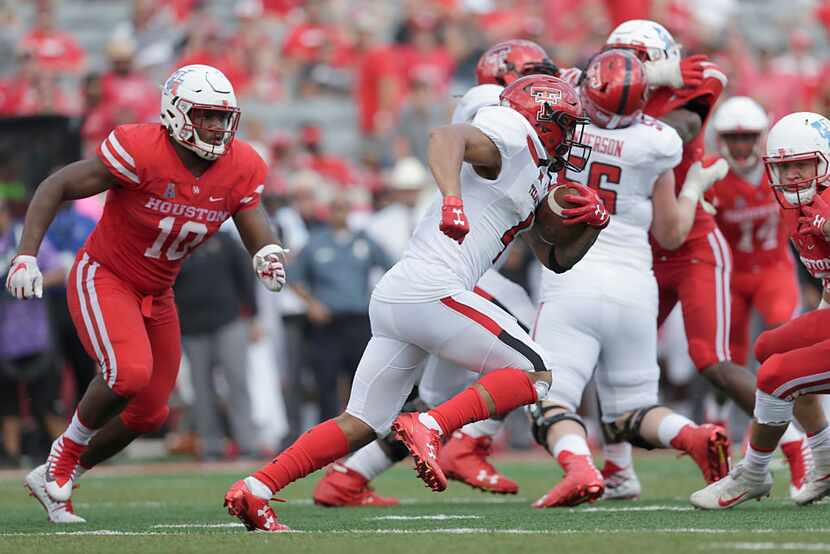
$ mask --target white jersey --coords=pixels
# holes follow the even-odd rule
[[[530,123],[520,114],[508,107],[491,106],[480,109],[471,123],[491,139],[501,153],[501,171],[496,180],[487,180],[476,174],[471,165],[464,162],[460,174],[461,194],[470,229],[461,246],[439,230],[441,215],[441,198],[437,199],[417,226],[402,259],[386,273],[373,292],[373,297],[384,302],[405,303],[434,301],[466,290],[470,291],[516,237],[532,225],[536,208],[556,181],[556,176],[538,168],[533,158],[546,158],[545,151]]]
[[[560,275],[545,270],[542,281],[542,299],[561,293],[564,286],[572,288],[583,282],[585,287],[594,286],[584,279],[584,271],[607,271],[609,265],[650,273],[652,265],[652,253],[648,236],[652,221],[652,195],[655,182],[662,173],[676,166],[681,160],[683,145],[679,136],[673,128],[647,115],[643,115],[629,127],[610,130],[591,125],[586,127],[582,141],[593,147],[588,166],[580,173],[568,171],[567,178],[598,190],[611,214],[610,224],[599,235],[595,243],[573,270]],[[602,269],[595,269],[601,263]]]
[[[461,98],[458,102],[453,112],[451,119],[452,124],[466,123],[471,122],[481,107],[492,106],[496,106],[500,104],[500,95],[504,88],[503,86],[492,84],[484,84],[475,86],[468,90]]]

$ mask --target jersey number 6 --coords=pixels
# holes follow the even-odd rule
[[[621,184],[621,167],[596,161],[591,163],[588,175],[587,186],[596,190],[610,214],[617,214],[616,206],[617,192],[612,189],[603,187],[603,185],[610,184]]]
[[[203,241],[208,231],[206,224],[190,221],[186,221],[182,226],[177,236],[166,250],[165,255],[166,259],[170,261],[175,261],[180,259],[187,255],[190,251]],[[144,255],[151,258],[160,259],[162,255],[162,248],[173,230],[176,218],[171,216],[161,219],[158,224],[160,231],[156,239],[150,248],[146,249]],[[194,235],[192,239],[185,243],[185,241],[190,234]]]

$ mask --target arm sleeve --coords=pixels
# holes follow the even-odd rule
[[[522,115],[508,107],[498,106],[482,107],[476,114],[471,124],[490,138],[498,149],[503,159],[508,160],[522,151],[528,148],[528,139],[530,127]]]
[[[139,169],[134,155],[135,149],[130,140],[130,136],[125,126],[120,126],[110,132],[107,137],[98,147],[96,151],[98,157],[121,186],[128,189],[140,189]]]

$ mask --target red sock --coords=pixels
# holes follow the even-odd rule
[[[255,478],[265,484],[274,492],[279,491],[290,483],[319,469],[349,453],[348,438],[332,418],[310,429],[300,437],[288,448],[281,453],[270,463],[253,474]]]
[[[483,387],[491,397],[496,408],[496,416],[505,415],[517,407],[537,401],[537,394],[534,386],[527,372],[512,368],[505,368],[492,371],[484,375],[477,383]],[[490,415],[486,401],[481,396],[475,387],[471,386],[441,405],[428,412],[439,424],[445,437],[465,424],[472,422],[487,419]]]
[[[468,423],[489,418],[488,406],[474,386],[470,386],[449,400],[436,407],[428,412],[440,425],[444,436],[448,437],[453,431]]]

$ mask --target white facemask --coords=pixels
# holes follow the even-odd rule
[[[809,204],[813,199],[817,190],[815,182],[813,182],[810,187],[801,189],[797,192],[789,192],[785,190],[780,191],[787,202],[794,206],[798,206],[799,204]]]

